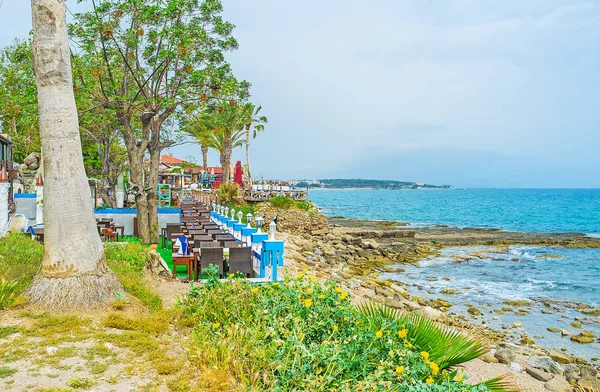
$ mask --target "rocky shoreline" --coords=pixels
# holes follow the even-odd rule
[[[267,220],[277,216],[279,235],[286,243],[286,269],[293,275],[308,270],[319,278],[336,281],[350,291],[357,303],[368,300],[379,302],[400,310],[420,312],[449,326],[455,327],[476,335],[490,347],[490,354],[467,365],[465,370],[473,372],[475,382],[479,373],[489,376],[491,369],[511,374],[522,390],[545,391],[570,391],[574,387],[589,391],[599,391],[598,370],[599,358],[583,358],[569,355],[559,348],[545,349],[536,346],[533,338],[528,336],[518,322],[500,329],[493,329],[484,321],[480,321],[482,311],[473,307],[467,316],[452,314],[448,311],[453,304],[441,298],[424,299],[412,293],[412,283],[402,279],[383,279],[391,273],[400,278],[404,271],[402,264],[412,265],[425,258],[439,254],[440,250],[446,247],[480,245],[503,247],[517,244],[571,247],[600,248],[600,238],[592,238],[579,233],[550,234],[509,232],[494,229],[456,228],[441,226],[413,228],[399,222],[362,220],[339,217],[327,218],[316,211],[280,210],[265,207],[261,211]],[[583,304],[556,301],[545,306],[557,312],[561,307],[571,307],[588,312],[590,319],[598,321],[600,309]],[[505,309],[516,314],[528,312],[528,304],[506,304]],[[584,342],[600,340],[593,332],[583,329],[576,338]],[[517,334],[521,339],[515,342]]]

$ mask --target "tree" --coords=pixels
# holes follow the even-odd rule
[[[157,188],[160,152],[174,143],[163,133],[163,126],[185,103],[198,102],[210,91],[217,95],[221,85],[231,72],[229,65],[224,62],[223,52],[237,48],[237,42],[231,35],[234,26],[221,18],[222,6],[219,0],[166,0],[159,2],[152,0],[92,0],[94,10],[77,16],[72,32],[77,35],[82,50],[92,58],[91,62],[96,65],[97,82],[104,97],[103,107],[114,112],[120,127],[130,163],[130,181],[138,190],[135,199],[138,212],[138,232],[143,243],[158,242]],[[148,171],[144,170],[145,153],[149,154]]]
[[[44,205],[45,240],[44,255],[41,273],[36,276],[28,290],[31,304],[54,308],[73,308],[84,309],[106,305],[116,291],[122,289],[117,277],[107,266],[103,246],[99,237],[93,212],[91,196],[84,168],[77,112],[74,95],[66,20],[66,8],[64,0],[31,0],[33,27],[33,64],[38,96],[39,120],[45,174]]]
[[[0,126],[2,133],[8,133],[14,143],[13,152],[14,161],[21,162],[31,152],[40,151],[40,142],[38,126],[38,118],[37,95],[32,65],[31,41],[19,41],[3,49],[0,53]]]
[[[246,158],[247,170],[247,180],[250,190],[252,190],[252,181],[249,156],[249,145],[252,125],[254,125],[252,137],[256,138],[258,132],[265,130],[264,125],[269,122],[266,116],[260,116],[259,114],[263,106],[256,106],[248,101],[242,107],[242,121],[245,125],[246,134],[245,139]]]

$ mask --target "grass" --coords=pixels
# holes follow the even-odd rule
[[[19,296],[29,284],[38,271],[42,262],[43,252],[43,245],[20,233],[10,233],[8,236],[0,240],[0,310],[24,302]]]

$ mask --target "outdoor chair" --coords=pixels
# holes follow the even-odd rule
[[[163,239],[162,237],[163,245],[163,249],[166,248],[168,239],[171,239],[171,235],[177,233],[181,233],[179,224],[174,224],[168,223],[164,229],[163,230]]]
[[[199,268],[197,268],[196,274],[197,280],[201,275],[203,270],[211,265],[216,265],[218,268],[218,274],[222,277],[224,273],[223,248],[220,247],[216,248],[200,248],[200,257]]]
[[[212,236],[208,235],[195,235],[192,237],[195,243],[204,242],[210,242],[213,240]]]
[[[215,234],[211,236],[216,240],[234,240],[235,238],[229,234]]]
[[[223,247],[224,248],[229,248],[240,247],[244,245],[242,243],[235,240],[221,240],[219,241]]]
[[[251,252],[251,247],[234,247],[230,248],[229,255],[229,273],[241,273],[250,278],[254,276],[253,270]]]

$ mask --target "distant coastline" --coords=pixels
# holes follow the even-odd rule
[[[438,185],[416,182],[389,180],[355,179],[323,179],[319,180],[291,180],[290,184],[300,188],[305,187],[309,189],[334,189],[373,190],[398,190],[411,189],[415,190],[422,189],[452,189],[452,185]]]

